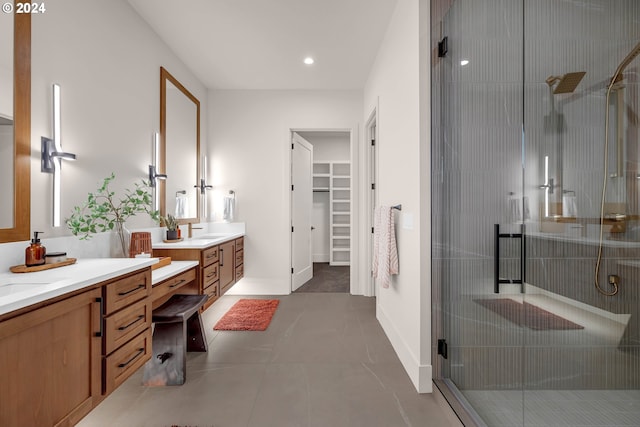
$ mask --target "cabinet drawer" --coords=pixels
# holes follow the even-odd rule
[[[204,287],[203,293],[209,297],[209,300],[213,299],[217,299],[219,295],[219,283],[220,282],[216,281],[209,286],[205,288]]]
[[[235,240],[236,246],[236,250],[243,249],[244,245],[244,237],[241,237]]]
[[[104,337],[104,354],[108,355],[131,339],[151,326],[151,319],[152,313],[151,306],[145,299],[120,311],[105,318]]]
[[[235,261],[235,266],[237,267],[243,263],[244,256],[243,251],[242,249],[238,250],[237,246],[236,248]]]
[[[151,269],[148,268],[143,271],[126,277],[108,284],[104,286],[105,292],[105,315],[108,315],[122,308],[148,296],[151,292]]]
[[[103,372],[104,376],[103,389],[103,394],[109,394],[150,359],[152,346],[151,333],[151,328],[148,329],[130,341],[110,355],[103,359]]]
[[[201,265],[203,266],[207,266],[217,261],[219,256],[218,252],[219,248],[218,246],[215,246],[210,248],[206,249],[201,252]]]
[[[242,263],[241,265],[237,266],[235,270],[235,281],[236,281],[240,280],[243,276],[244,272],[244,267]]]
[[[152,298],[154,301],[176,290],[177,289],[190,283],[196,279],[196,268],[191,269],[162,282],[159,283],[153,287],[152,294]]]
[[[216,263],[210,265],[203,268],[203,277],[202,281],[203,285],[203,289],[208,287],[219,279],[219,265],[216,261]]]

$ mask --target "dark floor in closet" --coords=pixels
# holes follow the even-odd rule
[[[342,293],[350,293],[350,266],[330,266],[329,263],[313,263],[313,278],[299,288],[294,292],[299,293],[324,292]]]

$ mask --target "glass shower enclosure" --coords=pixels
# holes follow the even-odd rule
[[[435,375],[479,426],[595,426],[640,425],[640,143],[638,116],[640,109],[640,0],[431,0],[432,63],[432,265],[434,333],[439,345],[434,348]]]

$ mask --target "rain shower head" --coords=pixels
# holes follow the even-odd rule
[[[546,79],[546,83],[553,89],[553,94],[559,94],[570,93],[574,92],[576,88],[583,78],[587,72],[572,72],[566,74],[562,76],[551,76]]]

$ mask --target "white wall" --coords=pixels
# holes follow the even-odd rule
[[[124,0],[80,2],[75,0],[57,0],[54,4],[48,5],[46,14],[32,17],[32,101],[31,230],[44,231],[43,241],[50,237],[71,234],[65,226],[55,229],[51,228],[52,206],[52,175],[40,172],[40,136],[51,137],[51,84],[61,84],[62,144],[64,149],[77,155],[77,162],[64,162],[62,173],[62,218],[69,216],[72,207],[84,201],[88,192],[96,189],[98,182],[112,172],[116,174],[115,191],[133,187],[134,182],[146,178],[151,158],[152,133],[159,130],[160,66],[164,66],[201,101],[202,115],[201,143],[206,146],[206,91],[204,87]],[[129,228],[146,227],[155,225],[148,217],[139,215],[127,223]]]
[[[431,392],[431,361],[429,347],[430,340],[429,271],[429,255],[421,244],[421,237],[428,237],[428,204],[423,202],[423,198],[428,198],[428,183],[421,182],[423,168],[429,171],[428,152],[421,149],[419,47],[419,0],[403,0],[398,3],[385,37],[365,86],[363,116],[365,121],[377,106],[378,200],[380,205],[391,205],[402,204],[402,211],[396,214],[396,231],[400,265],[400,271],[388,289],[377,288],[377,316],[418,392]],[[428,144],[428,138],[423,144]]]
[[[350,137],[348,133],[342,132],[297,132],[304,138],[314,146],[314,162],[331,161],[350,161]]]
[[[317,130],[322,129],[345,130],[353,129],[352,135],[357,139],[361,120],[362,104],[362,91],[236,91],[210,90],[209,95],[210,167],[215,194],[220,195],[232,190],[236,191],[236,221],[246,222],[245,254],[248,261],[245,266],[245,277],[230,292],[242,294],[289,294],[290,290],[290,130]]]

